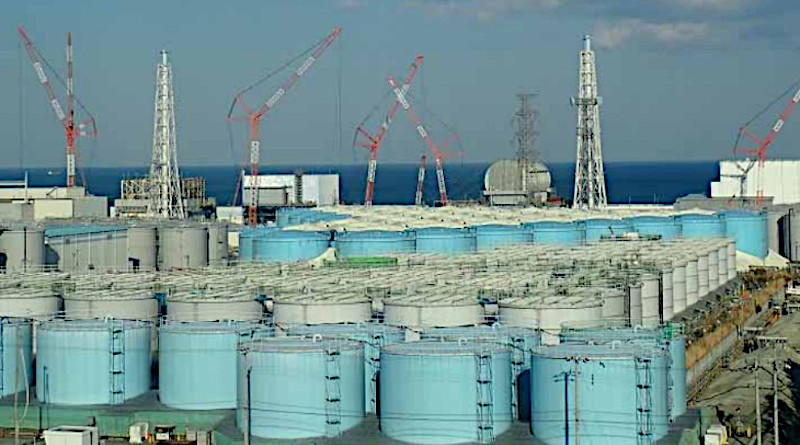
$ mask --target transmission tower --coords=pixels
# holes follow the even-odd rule
[[[580,80],[578,97],[572,99],[572,104],[578,108],[577,137],[577,148],[573,208],[580,209],[597,209],[606,207],[607,199],[602,156],[599,107],[602,99],[597,94],[597,82],[595,60],[595,55],[591,48],[591,37],[587,35],[583,38],[584,48],[580,53]]]
[[[173,219],[184,219],[186,216],[177,161],[177,152],[174,95],[171,66],[168,60],[168,52],[161,50],[160,55],[160,61],[157,66],[153,144],[153,151],[149,179],[149,195],[148,212],[149,216]]]
[[[536,122],[539,114],[537,110],[533,108],[532,102],[535,95],[531,93],[519,93],[517,96],[519,102],[519,106],[514,116],[515,137],[517,145],[517,160],[535,161],[538,156],[535,150],[535,140],[538,133],[535,129]]]

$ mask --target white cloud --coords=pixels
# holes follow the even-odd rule
[[[764,0],[661,0],[663,3],[672,4],[686,8],[723,11],[736,11],[748,6],[754,5],[759,3],[763,3]]]
[[[549,10],[556,9],[569,0],[413,0],[408,3],[413,7],[420,8],[434,15],[442,16],[453,15],[471,16],[481,21],[492,21],[515,13],[539,10]]]
[[[367,6],[367,2],[363,0],[340,0],[336,5],[337,8],[342,10],[349,11],[354,11],[362,9]]]
[[[712,27],[706,22],[651,23],[638,19],[627,19],[611,23],[602,23],[595,29],[594,36],[598,46],[611,49],[620,47],[633,40],[646,43],[653,43],[670,46],[709,42],[712,38]]]

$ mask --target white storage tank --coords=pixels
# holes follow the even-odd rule
[[[716,247],[711,246],[707,248],[708,264],[708,282],[709,292],[717,289],[720,285],[719,280],[719,260],[718,251]]]
[[[127,229],[127,258],[129,269],[134,270],[152,271],[156,270],[157,264],[157,231],[155,227],[137,226],[132,226]]]
[[[275,297],[272,308],[273,314],[273,321],[279,329],[283,325],[294,325],[303,324],[307,325],[369,322],[372,318],[372,303],[366,296],[353,293],[313,292],[290,294],[283,293]]]
[[[686,270],[686,307],[690,307],[696,303],[699,299],[699,268],[700,258],[697,256],[691,255],[687,261]]]
[[[243,321],[258,321],[264,319],[264,305],[258,301],[255,292],[229,292],[211,293],[184,291],[177,291],[168,295],[166,299],[166,309],[168,318],[172,321],[177,322]]]
[[[727,242],[728,268],[728,280],[731,280],[735,278],[737,273],[736,262],[736,246],[735,241],[731,240]]]
[[[566,321],[595,320],[602,318],[603,304],[602,295],[595,290],[589,289],[575,289],[575,294],[571,295],[552,294],[535,296],[507,297],[499,300],[499,320],[507,326],[538,328],[544,331],[557,334],[561,328],[561,323]]]
[[[206,227],[208,235],[208,263],[212,266],[216,266],[227,265],[229,258],[228,233],[228,228],[227,224],[211,224]]]
[[[718,282],[720,286],[721,286],[728,282],[728,251],[727,242],[721,244],[718,248],[718,275],[719,273]]]
[[[680,314],[687,306],[687,271],[688,261],[684,258],[676,259],[673,263],[673,310],[674,314]]]
[[[642,323],[646,326],[651,326],[661,322],[661,303],[660,299],[661,287],[659,276],[653,273],[647,273],[642,275]]]
[[[698,299],[704,298],[710,292],[709,273],[709,256],[707,250],[700,250],[698,253],[697,267],[698,279]]]
[[[158,231],[159,239],[159,256],[160,270],[195,268],[208,266],[208,236],[206,227],[202,226],[183,225],[181,226],[174,226],[160,227]]]
[[[67,294],[63,297],[65,317],[71,319],[97,319],[109,317],[118,319],[155,321],[158,316],[158,302],[153,297],[152,290],[125,290],[81,291]]]
[[[484,322],[484,310],[477,299],[477,295],[470,297],[466,295],[454,295],[445,293],[437,298],[432,295],[417,295],[413,294],[383,299],[384,322],[391,325],[400,326],[416,329],[435,327],[450,327],[479,325]]]
[[[0,317],[16,317],[33,318],[38,320],[45,319],[49,319],[55,316],[61,310],[61,299],[53,290],[39,289],[0,289]]]
[[[21,226],[0,232],[0,266],[4,266],[8,271],[41,270],[45,264],[45,242],[44,231],[38,227],[28,226]]]

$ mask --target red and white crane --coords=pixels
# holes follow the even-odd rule
[[[79,136],[97,137],[97,131],[94,119],[88,112],[89,116],[86,120],[76,125],[75,120],[75,107],[76,99],[74,95],[73,64],[73,50],[71,34],[67,34],[66,58],[67,62],[67,78],[66,82],[67,96],[67,109],[65,113],[45,72],[42,62],[42,58],[25,31],[20,25],[18,32],[38,78],[45,90],[48,99],[59,121],[63,126],[66,139],[66,170],[67,188],[76,187],[76,151],[75,140]]]
[[[763,180],[767,149],[771,146],[788,119],[792,114],[800,101],[800,89],[798,89],[788,102],[764,139],[760,139],[752,134],[748,129],[746,124],[740,128],[739,137],[743,136],[753,143],[756,147],[745,151],[750,155],[757,157],[758,168],[757,173],[757,190],[756,201],[757,205],[762,205],[764,197],[764,187]],[[752,167],[752,163],[742,172],[745,179],[747,174]]]
[[[418,134],[434,157],[437,177],[437,182],[440,198],[440,205],[446,206],[448,202],[446,186],[443,165],[443,154],[426,129],[419,118],[413,110],[407,100],[405,92],[399,87],[390,74],[387,79],[389,85],[392,89],[398,101],[406,112],[416,128]]]
[[[261,81],[237,93],[234,99],[227,117],[229,121],[238,121],[249,122],[249,138],[251,190],[248,208],[248,225],[257,226],[258,190],[257,186],[260,157],[260,121],[268,112],[274,108],[281,99],[291,88],[315,63],[333,43],[341,33],[341,27],[336,27],[334,31],[313,47],[310,55],[266,101],[261,107],[255,110],[244,103],[243,95],[258,85]],[[233,118],[233,112],[237,102],[244,110],[248,117],[241,119]]]
[[[366,142],[357,142],[357,145],[366,148],[370,151],[370,156],[368,165],[367,180],[365,194],[364,205],[370,207],[373,203],[378,153],[389,126],[394,119],[400,104],[399,100],[395,98],[384,120],[380,126],[375,136],[371,135],[364,127],[363,123],[358,126],[356,130],[356,138],[360,136],[366,137]],[[424,59],[423,55],[418,55],[411,65],[402,85],[401,89],[404,94],[407,93],[416,74]]]

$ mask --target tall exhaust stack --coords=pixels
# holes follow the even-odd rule
[[[573,208],[590,210],[606,208],[607,204],[607,198],[602,155],[600,119],[599,108],[602,100],[598,95],[595,55],[591,47],[591,37],[587,35],[583,37],[584,45],[579,57],[580,63],[579,95],[572,99],[572,104],[578,108],[577,129],[577,148]]]
[[[177,161],[177,151],[174,94],[171,66],[168,59],[168,53],[162,50],[157,68],[153,145],[152,161],[149,175],[150,197],[148,205],[148,216],[171,219],[183,219],[187,216],[181,189],[181,181]]]

